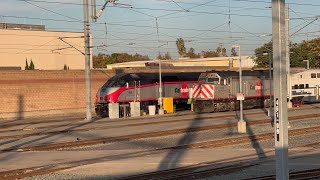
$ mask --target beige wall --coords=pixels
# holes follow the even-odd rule
[[[84,60],[85,56],[59,39],[59,37],[75,37],[73,38],[65,38],[64,40],[73,45],[81,51],[84,52],[84,39],[80,37],[83,36],[83,32],[61,32],[39,31],[17,30],[8,30],[0,29],[0,35],[1,39],[0,44],[0,67],[21,67],[24,71],[26,58],[27,58],[29,64],[32,58],[36,69],[47,70],[62,70],[65,64],[71,68],[69,69],[84,69],[85,67]],[[92,66],[92,57],[91,59],[91,68]]]

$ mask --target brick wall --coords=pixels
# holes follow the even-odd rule
[[[0,71],[0,117],[8,113],[13,113],[18,114],[24,112],[44,111],[53,110],[57,110],[76,109],[85,108],[85,71],[69,71]],[[95,70],[91,72],[92,85],[91,90],[93,103],[94,105],[95,95],[99,87],[104,84],[107,79],[115,74],[115,71],[101,71]]]

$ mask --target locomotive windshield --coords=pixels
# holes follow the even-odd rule
[[[208,83],[219,84],[219,78],[208,78],[207,81]]]
[[[102,86],[105,87],[121,87],[125,85],[127,83],[123,80],[122,79],[118,80],[109,80]]]

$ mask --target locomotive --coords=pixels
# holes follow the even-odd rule
[[[235,71],[211,71],[200,74],[197,84],[193,86],[192,91],[192,101],[193,111],[198,113],[203,112],[210,112],[223,111],[234,110],[239,109],[239,102],[237,99],[237,95],[239,92],[240,87],[239,78],[239,73]],[[249,109],[257,107],[270,107],[270,82],[269,71],[263,70],[257,70],[253,71],[249,70],[244,70],[242,76],[242,95],[246,98],[243,102],[243,109]]]
[[[159,73],[121,73],[112,77],[101,87],[99,89],[96,95],[95,107],[95,111],[98,116],[104,116],[108,115],[108,104],[111,103],[128,104],[131,102],[140,102],[143,109],[147,109],[147,105],[157,105],[159,98]],[[198,78],[200,74],[199,72],[183,72],[181,73],[162,73],[161,77],[162,79],[162,97],[172,97],[176,105],[182,105],[186,107],[189,96],[189,89],[191,89],[193,85],[197,83]]]

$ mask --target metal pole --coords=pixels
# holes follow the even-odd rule
[[[92,120],[91,103],[91,89],[90,70],[90,42],[89,23],[89,13],[88,15],[89,9],[88,0],[83,0],[84,8],[84,29],[85,47],[85,68],[86,94],[86,121],[90,121]]]
[[[159,114],[161,115],[164,114],[163,103],[162,101],[163,97],[162,98],[163,94],[162,81],[162,71],[161,62],[161,58],[158,59],[159,67],[159,107],[160,105],[158,113]],[[160,43],[159,33],[158,22],[156,17],[156,25],[157,29],[158,43],[159,43]],[[160,49],[159,50],[159,57],[160,55]],[[158,46],[159,49],[160,47],[160,44]]]
[[[292,101],[291,103],[292,95],[291,79],[290,76],[290,49],[289,28],[289,20],[290,22],[289,15],[289,5],[287,4],[285,4],[285,29],[286,53],[286,57],[287,67],[286,65],[287,71],[287,75],[288,79],[287,83],[288,89],[288,100],[287,104],[288,108],[292,108]]]
[[[246,133],[246,123],[243,118],[243,101],[244,100],[240,99],[240,118],[238,122],[238,133]],[[242,66],[241,53],[241,49],[240,45],[237,45],[232,47],[238,47],[239,49],[239,90],[241,94],[243,93],[242,86],[243,82],[242,84]]]
[[[162,99],[163,99],[162,95],[163,97],[162,91],[163,93],[162,84],[162,69],[161,64],[161,60],[159,57],[159,84],[160,82],[159,87],[159,106],[160,104],[159,112],[160,116],[162,114],[164,114],[163,104]]]
[[[269,52],[268,54],[269,64],[269,75],[270,91],[270,95],[269,110],[269,116],[272,116],[272,105],[273,101],[272,92],[272,79],[273,81],[272,75],[271,68],[272,70],[271,63],[271,59],[272,53]]]
[[[242,82],[242,66],[241,53],[240,44],[239,46],[239,73],[240,93],[243,93]],[[243,100],[240,100],[240,121],[243,121]]]
[[[286,57],[285,24],[285,0],[272,0],[272,20],[273,42],[273,56],[274,92],[274,105],[275,113],[274,111],[275,129],[275,137],[276,171],[276,180],[285,180],[289,179],[288,160],[288,118],[287,95],[287,64]]]

